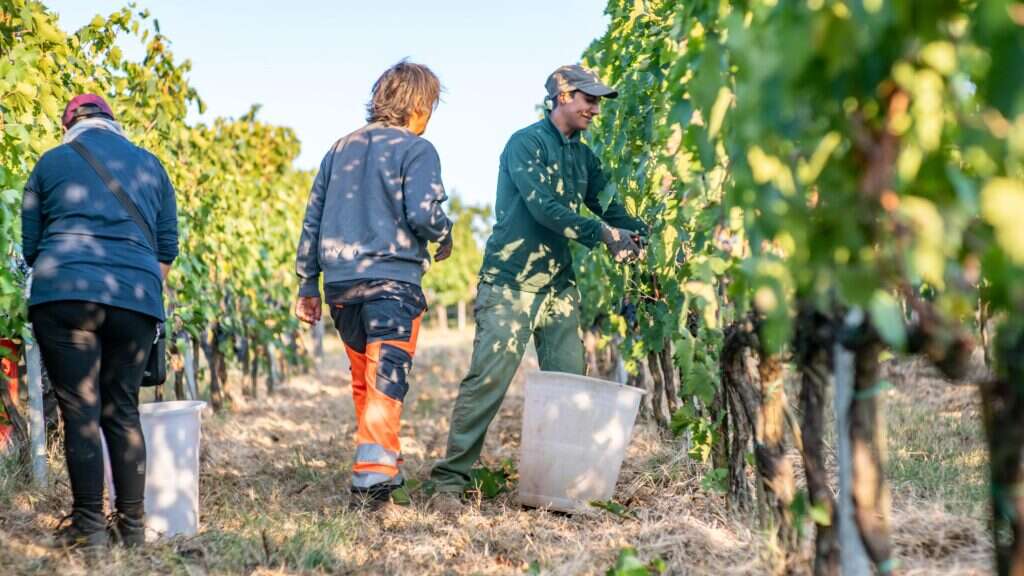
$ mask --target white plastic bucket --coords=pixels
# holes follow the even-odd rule
[[[199,508],[199,459],[201,412],[207,403],[200,401],[169,401],[140,404],[139,409],[146,447],[145,522],[147,541],[178,535],[195,535],[198,530]],[[110,476],[109,460],[106,464],[108,490],[112,509],[115,496]],[[106,460],[106,446],[103,453]]]
[[[526,380],[519,468],[519,501],[524,505],[573,512],[588,508],[590,501],[611,499],[631,436],[643,391],[637,388],[613,382],[566,373],[537,371],[527,375]]]

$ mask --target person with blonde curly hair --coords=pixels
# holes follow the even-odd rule
[[[351,486],[354,507],[376,507],[389,501],[391,492],[402,484],[399,433],[402,409],[421,319],[427,306],[420,279],[432,261],[427,249],[428,241],[441,244],[433,258],[439,261],[450,256],[452,248],[451,223],[441,205],[446,200],[438,152],[422,135],[440,98],[441,84],[427,66],[401,61],[385,71],[375,83],[367,110],[367,124],[337,141],[324,157],[311,190],[297,252],[297,272],[301,282],[295,313],[302,322],[317,323],[323,313],[319,277],[323,276],[324,297],[351,364],[352,390],[357,420],[356,449]]]

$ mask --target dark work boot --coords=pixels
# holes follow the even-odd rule
[[[129,548],[141,547],[145,542],[145,535],[144,516],[131,516],[115,512],[108,519],[108,528],[111,540],[116,544]]]
[[[365,510],[370,511],[375,511],[380,509],[386,505],[391,501],[391,493],[404,485],[404,477],[399,474],[388,482],[379,483],[367,488],[351,487],[350,491],[352,496],[349,507],[353,511]]]
[[[108,545],[109,539],[106,528],[106,523],[101,513],[74,511],[61,520],[53,536],[53,546],[57,548],[76,549],[87,551],[95,551],[103,549]]]

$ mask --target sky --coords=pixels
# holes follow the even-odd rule
[[[603,35],[608,23],[603,0],[521,0],[514,2],[456,0],[414,1],[409,0],[260,2],[232,0],[136,0],[137,9],[148,9],[157,20],[177,60],[192,60],[190,80],[208,107],[201,119],[241,116],[254,104],[261,104],[260,120],[293,128],[303,144],[297,164],[300,168],[316,168],[333,142],[365,123],[365,107],[373,83],[386,68],[403,58],[431,66],[447,90],[424,135],[439,151],[445,185],[471,204],[493,204],[500,152],[511,133],[537,120],[536,106],[543,100],[545,79],[559,65],[578,62],[591,41]],[[61,27],[70,32],[86,24],[97,14],[107,15],[125,5],[126,1],[43,0],[60,18]],[[125,55],[132,56],[133,47],[124,45]]]

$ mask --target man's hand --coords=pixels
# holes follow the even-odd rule
[[[614,260],[619,263],[628,262],[641,258],[643,255],[643,250],[633,238],[634,233],[628,230],[612,227],[607,225],[603,225],[602,230],[602,240],[607,246]]]
[[[310,324],[316,324],[320,320],[322,312],[322,305],[320,296],[303,297],[301,296],[297,298],[295,306],[295,314],[300,321]]]
[[[435,251],[434,261],[442,261],[451,256],[453,248],[452,232],[450,231],[446,237],[442,239],[436,252]]]

